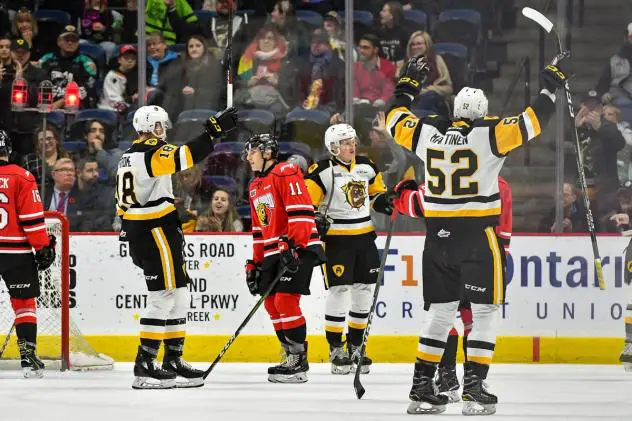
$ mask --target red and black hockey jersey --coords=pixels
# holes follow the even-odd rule
[[[510,186],[500,175],[498,178],[498,184],[501,206],[501,212],[498,225],[496,227],[496,233],[506,252],[508,252],[512,233],[512,195]],[[420,218],[424,217],[424,212],[422,196],[425,194],[425,185],[421,184],[418,190],[403,190],[397,198],[393,202],[395,209],[400,213],[415,218]]]
[[[319,257],[317,264],[324,262],[324,251],[316,227],[314,217],[314,208],[301,172],[298,166],[288,163],[277,163],[267,171],[254,178],[249,187],[249,192],[252,222],[253,246],[253,260],[259,264],[264,263],[264,267],[272,263],[279,252],[278,247],[278,239],[284,236],[291,240],[296,247],[312,251]]]
[[[33,249],[38,250],[49,244],[45,225],[42,201],[33,175],[25,169],[13,164],[9,164],[5,161],[0,161],[0,254],[19,254],[32,253]]]

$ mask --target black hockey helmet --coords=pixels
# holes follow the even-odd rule
[[[10,157],[10,156],[12,152],[12,143],[10,137],[6,131],[4,130],[0,130],[0,156],[3,156]]]
[[[271,152],[271,159],[276,160],[278,156],[279,150],[279,145],[277,137],[268,133],[255,135],[249,138],[245,143],[244,149],[242,153],[242,159],[247,162],[247,156],[249,151],[255,148],[258,148],[262,154],[267,151]]]

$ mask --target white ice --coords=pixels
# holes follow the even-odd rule
[[[154,421],[233,421],[339,421],[402,420],[421,417],[437,417],[441,420],[463,420],[460,403],[450,405],[444,415],[406,415],[413,364],[375,364],[371,374],[362,377],[367,393],[362,400],[356,400],[350,376],[331,376],[326,364],[311,364],[308,384],[288,385],[267,383],[265,364],[236,364],[226,363],[218,366],[202,389],[148,390],[131,390],[132,364],[117,364],[112,372],[63,372],[47,371],[44,379],[23,379],[19,371],[0,371],[0,421],[38,420],[125,421],[149,420]],[[632,373],[625,373],[622,366],[568,365],[508,365],[498,364],[493,366],[488,380],[492,391],[499,396],[498,412],[491,419],[495,421],[508,420],[632,420]],[[206,368],[205,364],[195,364],[199,368]]]

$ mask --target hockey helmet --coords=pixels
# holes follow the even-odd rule
[[[351,125],[345,123],[332,125],[328,128],[325,133],[325,146],[330,153],[334,156],[338,156],[340,149],[340,141],[347,139],[357,139],[357,134],[355,130]]]
[[[10,137],[6,131],[4,130],[0,130],[0,156],[3,156],[10,157],[10,156],[12,152],[12,143]]]
[[[261,151],[262,155],[268,150],[271,154],[271,159],[276,160],[278,156],[279,150],[278,138],[277,137],[267,133],[252,136],[246,141],[244,149],[242,153],[242,160],[247,161],[247,157],[250,150],[257,148]]]
[[[134,113],[133,124],[134,129],[139,133],[150,133],[161,140],[166,139],[166,131],[171,128],[171,123],[167,112],[161,107],[154,105],[146,106],[141,107]],[[160,123],[163,129],[163,132],[159,137],[155,132],[157,122]]]
[[[483,91],[482,90],[468,87],[464,87],[456,96],[454,102],[454,118],[459,119],[474,120],[485,117],[488,113],[488,101]]]

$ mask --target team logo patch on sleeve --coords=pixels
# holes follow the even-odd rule
[[[359,209],[365,205],[366,199],[366,189],[365,182],[361,181],[350,181],[343,186],[342,187],[343,192],[344,190],[346,200],[349,205],[355,209]]]

